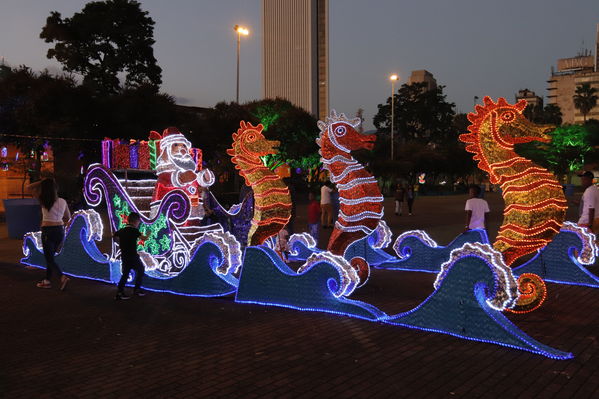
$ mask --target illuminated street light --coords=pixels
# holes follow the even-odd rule
[[[391,160],[394,160],[394,86],[395,82],[400,78],[397,74],[392,74],[389,78],[391,81]]]
[[[234,25],[234,30],[237,34],[237,77],[236,82],[237,80],[236,91],[236,102],[239,103],[239,81],[240,49],[240,39],[241,35],[245,36],[249,35],[249,29],[246,28],[238,25]]]

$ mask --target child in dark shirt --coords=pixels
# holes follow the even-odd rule
[[[113,237],[119,238],[119,244],[121,252],[122,276],[119,282],[115,300],[128,299],[131,297],[124,293],[124,288],[131,270],[135,270],[135,285],[133,293],[138,296],[144,296],[145,292],[141,288],[141,284],[144,273],[144,267],[137,251],[137,242],[138,238],[147,239],[148,237],[141,234],[138,228],[141,222],[139,213],[134,212],[129,214],[127,221],[127,225],[113,234]]]

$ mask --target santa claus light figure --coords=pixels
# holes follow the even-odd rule
[[[156,158],[156,172],[158,177],[151,205],[152,217],[156,214],[161,201],[168,192],[177,189],[184,191],[190,199],[191,211],[187,224],[198,224],[204,217],[204,198],[207,193],[207,188],[213,184],[215,180],[213,173],[207,169],[201,169],[201,151],[196,159],[191,155],[193,150],[191,144],[176,127],[169,127],[163,131],[162,136],[153,130],[150,135],[151,140],[160,140],[159,149]]]

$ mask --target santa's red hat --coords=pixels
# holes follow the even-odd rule
[[[189,148],[191,148],[191,144],[179,130],[178,128],[174,127],[169,127],[164,130],[162,135],[155,131],[150,132],[150,139],[160,140],[160,147],[162,150],[176,143],[185,145]]]

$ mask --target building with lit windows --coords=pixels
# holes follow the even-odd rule
[[[262,90],[263,98],[284,98],[321,119],[328,115],[329,110],[328,18],[328,0],[262,0],[263,30],[263,49]]]

